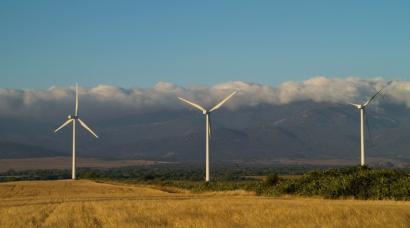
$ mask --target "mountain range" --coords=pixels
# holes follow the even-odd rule
[[[229,160],[260,161],[278,158],[336,159],[344,158],[357,159],[360,155],[360,114],[359,109],[346,105],[330,103],[316,103],[311,100],[280,105],[257,104],[232,110],[221,108],[212,113],[212,125],[211,160]],[[82,116],[80,117],[99,136],[98,140],[80,126],[76,130],[77,156],[113,159],[151,159],[176,161],[205,160],[205,116],[197,109],[188,109],[186,110],[166,110],[150,113],[135,114],[93,123],[91,117]],[[0,141],[9,143],[0,143],[0,159],[35,157],[37,153],[46,156],[70,155],[72,142],[72,128],[66,127],[55,134],[54,130],[60,126],[54,123],[38,122],[20,119],[0,118]],[[369,105],[367,112],[370,129],[373,140],[373,145],[366,130],[366,156],[391,158],[405,162],[410,161],[410,155],[407,151],[410,144],[410,110],[403,105],[378,106]],[[14,143],[15,154],[2,152],[11,147],[10,142]],[[20,150],[17,144],[23,145]],[[61,123],[67,121],[62,118]]]

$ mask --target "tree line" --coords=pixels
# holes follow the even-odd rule
[[[182,181],[204,181],[205,171],[203,164],[189,163],[181,164],[161,164],[146,166],[135,166],[104,169],[82,168],[77,168],[77,174],[79,179],[86,177],[87,179],[94,178],[107,178],[115,180],[129,180],[129,179],[145,181],[159,179],[159,180]],[[308,173],[311,169],[325,170],[330,166],[294,165],[254,165],[240,166],[236,164],[217,164],[211,167],[211,173],[212,181],[228,182],[231,181],[253,181],[252,176],[266,176],[271,173],[275,173],[279,175],[300,175]],[[11,170],[0,173],[0,182],[10,181],[31,180],[48,180],[71,179],[71,169],[62,170],[54,169],[38,170],[27,170],[17,171]]]

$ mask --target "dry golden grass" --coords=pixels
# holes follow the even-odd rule
[[[378,201],[329,200],[298,198],[293,197],[273,198],[257,197],[249,193],[241,191],[218,193],[192,194],[186,191],[179,193],[176,189],[168,191],[178,193],[171,193],[145,187],[123,186],[96,183],[89,181],[39,181],[35,182],[13,182],[0,184],[0,227],[171,227],[410,227],[410,202]]]

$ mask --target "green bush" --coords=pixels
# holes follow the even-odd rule
[[[389,169],[377,170],[373,170],[366,166],[359,166],[336,169],[329,169],[325,171],[313,170],[299,179],[288,180],[278,185],[276,191],[285,194],[290,194],[302,196],[322,196],[328,199],[344,198],[352,196],[357,199],[383,199],[406,200],[410,200],[410,180],[408,175],[404,172],[400,170]]]
[[[265,187],[266,186],[273,186],[277,184],[278,184],[279,180],[279,178],[277,174],[273,173],[269,174],[264,180]]]
[[[92,171],[87,171],[89,172],[80,172],[79,177],[81,179],[95,179],[99,177],[97,174]]]

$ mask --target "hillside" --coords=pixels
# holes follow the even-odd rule
[[[61,153],[47,149],[39,147],[31,146],[26,145],[13,142],[5,141],[0,141],[0,159],[17,159],[36,158],[51,157],[64,156],[68,156],[65,154]]]

